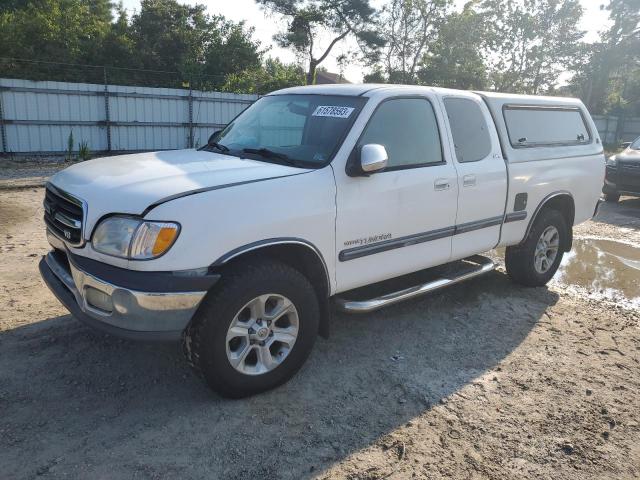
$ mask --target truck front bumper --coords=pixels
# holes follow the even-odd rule
[[[128,339],[170,341],[179,340],[182,334],[209,288],[219,280],[220,276],[216,274],[197,277],[177,276],[169,272],[138,272],[117,268],[88,259],[82,259],[60,250],[54,250],[42,258],[39,267],[43,280],[63,305],[76,317],[92,327],[116,336]],[[112,280],[120,278],[127,285],[117,284]],[[141,288],[131,288],[135,284]]]

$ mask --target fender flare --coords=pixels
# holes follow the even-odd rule
[[[323,256],[318,248],[310,242],[300,238],[292,237],[282,237],[280,238],[274,238],[266,239],[250,243],[236,248],[219,257],[211,266],[213,268],[224,265],[233,259],[238,257],[246,253],[270,246],[281,245],[300,245],[308,248],[318,257],[324,269],[327,292],[331,292],[331,283],[328,268]]]
[[[266,239],[250,243],[236,248],[218,258],[211,266],[211,268],[220,267],[234,259],[244,254],[273,246],[288,245],[302,246],[310,250],[322,264],[325,282],[324,288],[326,292],[326,298],[318,298],[320,305],[321,321],[319,333],[323,338],[328,338],[329,334],[329,326],[332,315],[332,311],[330,307],[330,297],[332,289],[331,280],[326,262],[320,250],[312,243],[300,238],[292,237],[283,237]]]
[[[548,202],[553,199],[562,196],[566,196],[570,198],[573,205],[575,216],[575,201],[573,195],[569,191],[563,190],[559,190],[561,191],[556,191],[549,194],[542,199],[536,208],[527,226],[525,233],[521,242],[519,243],[523,243],[527,238],[533,225],[539,214]],[[569,239],[567,249],[567,251],[571,249],[572,241],[572,225],[568,225],[569,229]]]

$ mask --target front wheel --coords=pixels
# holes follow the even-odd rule
[[[548,210],[542,212],[536,219],[527,237],[523,243],[517,246],[507,247],[505,257],[506,270],[511,279],[520,284],[527,286],[543,286],[554,276],[561,262],[568,237],[568,227],[562,214],[556,210]]]
[[[185,333],[184,348],[189,363],[202,374],[211,388],[222,395],[231,398],[241,398],[273,388],[287,381],[298,371],[310,353],[318,331],[319,319],[319,307],[315,290],[304,275],[287,265],[276,261],[264,260],[241,266],[225,275],[221,285],[207,296]]]

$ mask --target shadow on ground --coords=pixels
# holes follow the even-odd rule
[[[295,379],[278,389],[246,400],[228,401],[215,395],[186,367],[177,345],[141,344],[117,340],[91,331],[69,316],[52,318],[0,334],[0,473],[3,478],[22,478],[34,476],[100,478],[166,477],[193,478],[309,478],[364,447],[417,416],[494,367],[522,342],[547,308],[557,302],[557,295],[545,289],[522,289],[510,283],[504,274],[496,272],[441,293],[364,316],[336,315],[330,340],[319,339],[311,358]]]
[[[595,221],[605,223],[616,226],[629,228],[640,229],[640,198],[630,197],[622,197],[618,203],[603,202],[600,207],[598,213],[594,219]]]

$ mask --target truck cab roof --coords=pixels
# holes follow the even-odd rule
[[[580,99],[565,97],[528,95],[482,91],[471,91],[428,86],[393,84],[386,84],[366,83],[364,84],[329,84],[291,87],[275,91],[268,95],[293,94],[343,95],[350,96],[369,96],[386,92],[392,95],[399,91],[408,93],[431,92],[441,95],[454,94],[475,94],[485,98],[492,103],[499,103],[514,102],[532,104],[575,106],[582,106]]]
[[[449,96],[473,98],[486,104],[497,128],[503,154],[509,163],[523,162],[561,157],[572,157],[585,154],[600,155],[603,150],[597,130],[586,108],[580,99],[564,97],[525,95],[505,93],[460,90],[426,86],[387,84],[331,84],[294,87],[273,92],[272,95],[293,94],[337,95],[371,97],[379,100],[393,96],[430,94],[442,98]],[[561,143],[543,146],[527,140],[523,135],[516,135],[520,128],[514,128],[522,125],[528,121],[535,121],[536,109],[540,115],[542,111],[563,111],[572,117],[577,126],[583,125],[581,137],[585,139],[578,144],[570,143],[565,144]],[[516,112],[528,110],[529,120]],[[511,116],[511,132],[508,123],[506,116]],[[549,124],[548,128],[555,128]]]

